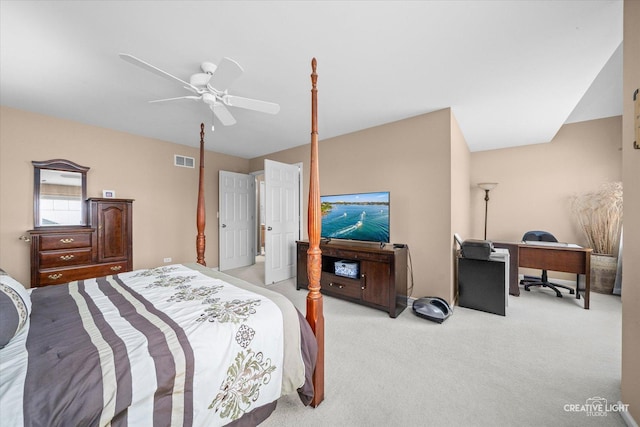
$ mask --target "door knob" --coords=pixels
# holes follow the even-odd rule
[[[267,228],[267,231],[271,231],[272,229],[271,225],[270,227],[269,225]]]
[[[226,224],[222,224],[221,226],[222,228],[226,228]]]

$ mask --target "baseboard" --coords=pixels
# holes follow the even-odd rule
[[[639,427],[638,425],[628,410],[624,410],[619,412],[623,420],[628,427]],[[625,407],[623,403],[624,402],[618,401],[618,406],[619,408],[623,408]]]

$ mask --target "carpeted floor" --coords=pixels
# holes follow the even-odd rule
[[[581,302],[571,297],[558,298],[547,290],[533,290],[518,297],[510,296],[506,317],[454,306],[454,314],[441,325],[414,316],[409,308],[394,320],[381,311],[329,297],[324,297],[325,319],[325,400],[316,408],[304,407],[295,395],[281,398],[275,413],[261,425],[270,426],[553,426],[625,426],[619,413],[589,414],[582,409],[588,401],[599,398],[611,405],[620,400],[621,344],[621,302],[618,296],[591,293],[591,310],[583,310]],[[307,291],[295,291],[295,278],[267,286],[287,296],[304,314]],[[259,262],[253,266],[226,272],[260,285],[264,278],[263,263]]]

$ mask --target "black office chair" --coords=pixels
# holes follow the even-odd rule
[[[556,292],[557,297],[562,297],[561,291],[557,288],[561,288],[569,290],[571,295],[575,293],[574,289],[570,288],[570,287],[549,282],[548,277],[547,270],[542,270],[542,277],[526,276],[520,282],[521,286],[523,284],[526,291],[530,291],[530,286],[535,286],[548,287]],[[559,242],[551,233],[544,231],[529,231],[523,236],[522,241],[528,241]]]

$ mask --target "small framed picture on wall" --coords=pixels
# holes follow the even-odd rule
[[[115,198],[115,191],[111,190],[103,190],[103,197],[106,198]]]

